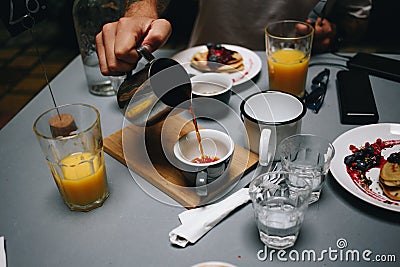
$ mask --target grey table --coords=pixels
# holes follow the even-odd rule
[[[370,264],[376,264],[379,259],[390,261],[387,265],[397,265],[400,260],[399,240],[400,236],[400,214],[382,209],[363,202],[346,191],[329,175],[320,201],[310,207],[296,245],[284,255],[264,251],[264,246],[259,240],[250,204],[240,208],[219,224],[195,244],[184,248],[173,247],[169,242],[168,233],[179,224],[178,214],[186,209],[178,205],[165,204],[150,196],[139,187],[126,167],[106,154],[106,164],[111,195],[102,207],[86,213],[69,211],[62,201],[33,132],[32,127],[35,117],[52,106],[49,91],[45,87],[9,124],[0,131],[0,235],[5,236],[9,266],[190,266],[196,263],[211,260],[228,262],[238,266],[309,265],[340,266],[346,264],[363,266],[367,263],[362,259],[345,261],[343,254],[347,251],[338,249],[338,240],[343,239],[348,243],[347,249],[372,252],[364,255],[372,260]],[[114,97],[97,97],[89,94],[85,82],[81,60],[77,57],[51,82],[58,104],[83,102],[94,105],[100,110],[102,123],[103,135],[107,136],[123,127],[123,117],[118,108]],[[338,68],[331,67],[331,77],[324,105],[318,115],[307,111],[302,128],[302,132],[320,135],[332,141],[339,135],[356,126],[340,124],[335,83],[335,75]],[[400,84],[371,76],[373,87],[381,122],[400,122]],[[259,89],[266,90],[268,84],[264,52],[257,52],[263,63],[262,71],[254,80]],[[253,85],[243,84],[236,88],[237,94],[232,97],[231,105],[236,109],[241,98],[253,92]],[[314,57],[311,62],[344,63],[340,58],[328,54]],[[307,254],[311,249],[324,259],[312,261],[307,259]],[[310,67],[309,78],[313,76],[325,66]],[[171,56],[175,51],[159,51],[158,56]],[[295,260],[296,252],[305,254],[306,258]]]

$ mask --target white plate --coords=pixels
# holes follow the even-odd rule
[[[367,172],[367,176],[374,182],[370,186],[370,191],[363,188],[358,184],[352,180],[346,170],[346,167],[344,163],[344,158],[352,153],[349,149],[349,145],[354,145],[358,148],[362,146],[367,142],[374,143],[379,138],[384,141],[391,140],[400,140],[400,124],[381,123],[383,124],[375,124],[357,127],[344,133],[336,139],[333,143],[335,150],[335,155],[331,163],[330,171],[340,185],[352,194],[362,200],[379,207],[390,210],[400,212],[400,201],[394,201],[386,197],[383,193],[378,183],[379,175],[379,168],[374,168]],[[393,147],[382,150],[382,154],[386,159],[391,153],[400,151],[400,144]]]
[[[233,85],[238,85],[243,83],[251,79],[257,75],[261,71],[262,63],[260,57],[252,51],[246,48],[234,45],[222,44],[222,46],[230,50],[236,51],[241,54],[243,58],[244,70],[227,74],[232,77]],[[190,62],[194,54],[200,51],[207,51],[206,45],[201,45],[203,46],[198,46],[187,49],[175,54],[172,58],[182,64],[189,74],[197,75],[203,73],[198,70],[191,67]]]

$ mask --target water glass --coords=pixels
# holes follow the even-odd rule
[[[311,187],[307,179],[298,174],[282,171],[264,173],[257,177],[250,183],[249,192],[252,202],[256,223],[258,228],[261,241],[269,247],[276,249],[285,249],[294,245],[297,239],[308,206],[311,193]]]
[[[113,79],[103,75],[100,70],[99,62],[96,50],[96,35],[101,31],[104,24],[117,21],[121,16],[125,9],[125,4],[120,0],[74,0],[72,11],[73,15],[74,25],[78,43],[87,83],[90,93],[100,96],[111,96],[115,95],[115,87],[113,87]]]
[[[330,164],[335,152],[333,145],[328,141],[318,136],[309,134],[299,134],[288,137],[282,141],[278,147],[278,151],[280,158],[283,170],[300,174],[303,176],[308,177],[312,186],[312,195],[310,201],[311,204],[319,200],[322,188],[327,174],[329,170]]]
[[[126,77],[126,75],[122,75],[124,76],[110,76],[109,79],[111,83],[111,85],[115,93],[116,94],[117,94],[120,86],[123,82]]]

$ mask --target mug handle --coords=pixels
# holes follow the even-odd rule
[[[196,186],[196,191],[197,195],[202,196],[207,196],[208,193],[207,188],[208,175],[206,171],[204,170],[197,173],[196,178],[195,184]]]
[[[259,162],[261,166],[267,166],[269,163],[271,159],[271,154],[268,150],[270,141],[271,134],[271,130],[266,128],[262,130],[260,135],[259,150]]]

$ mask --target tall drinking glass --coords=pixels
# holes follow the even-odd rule
[[[76,34],[87,83],[90,93],[101,96],[110,96],[115,95],[124,78],[124,76],[107,77],[102,75],[100,69],[98,57],[96,51],[96,45],[95,36],[101,31],[104,24],[117,21],[121,16],[125,9],[125,1],[119,0],[74,0],[73,9],[73,17]]]
[[[66,205],[72,210],[88,211],[102,205],[109,195],[106,173],[100,119],[100,115],[97,109],[92,106],[84,104],[70,104],[50,109],[39,116],[35,122],[33,128],[53,177],[61,195]]]
[[[299,97],[303,97],[305,92],[305,84],[307,76],[307,71],[311,53],[314,30],[312,26],[304,22],[291,20],[285,20],[272,23],[266,26],[265,31],[266,49],[268,68],[269,82],[269,86],[271,90],[283,91],[295,95]]]

